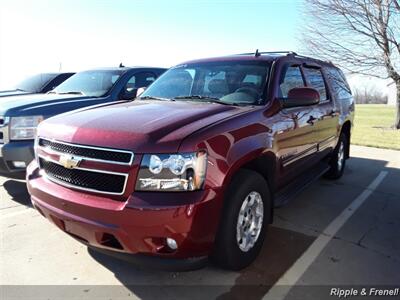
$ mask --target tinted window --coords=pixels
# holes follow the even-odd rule
[[[41,90],[45,84],[46,84],[56,76],[58,74],[39,74],[34,76],[33,76],[26,79],[21,82],[15,86],[15,88],[24,91],[32,93],[36,93],[41,92]]]
[[[59,94],[79,94],[96,97],[105,95],[109,91],[120,76],[123,71],[117,70],[101,70],[97,71],[88,71],[80,72],[74,75],[62,83],[53,90]]]
[[[281,77],[281,81],[280,83],[278,92],[280,97],[286,98],[288,95],[288,93],[291,89],[305,86],[301,72],[300,67],[298,66],[289,66],[283,74],[285,74]]]
[[[350,88],[347,82],[343,73],[339,69],[333,68],[327,68],[326,70],[328,79],[331,84],[333,93],[337,99],[346,99],[352,97],[351,89]]]
[[[126,85],[125,88],[126,91],[130,92],[135,89],[137,89],[143,87],[147,87],[156,80],[156,75],[150,72],[140,72],[135,74],[129,79],[129,80]]]
[[[227,62],[219,62],[191,64],[180,65],[172,68],[165,73],[152,85],[143,93],[141,97],[178,98],[177,100],[183,101],[187,100],[194,101],[202,101],[219,100],[228,103],[257,104],[262,97],[266,81],[270,66],[269,62],[262,63],[256,62],[243,62],[229,61]],[[201,99],[207,97],[215,99]],[[195,99],[195,96],[200,99]]]
[[[324,80],[322,73],[320,69],[312,68],[304,68],[305,76],[307,81],[310,86],[318,91],[320,95],[320,99],[321,101],[325,101],[328,99],[327,96],[326,88]]]

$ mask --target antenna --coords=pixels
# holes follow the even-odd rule
[[[256,57],[262,56],[261,55],[258,49],[256,49],[255,56]]]
[[[119,66],[120,68],[124,68],[125,67],[122,62],[121,62]]]

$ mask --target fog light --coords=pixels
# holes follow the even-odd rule
[[[23,161],[13,161],[12,163],[15,168],[24,168],[26,167],[26,163]]]
[[[175,240],[171,238],[167,238],[166,240],[168,247],[172,250],[176,250],[178,247],[177,242]]]

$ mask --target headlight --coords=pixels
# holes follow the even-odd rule
[[[167,154],[152,154],[144,155],[143,157],[136,184],[136,190],[141,191],[191,191],[201,189],[204,183],[206,173],[207,159],[207,155],[205,151],[200,151],[195,153]]]
[[[10,121],[10,140],[30,140],[35,138],[38,124],[43,120],[43,116],[28,116],[26,117],[12,117]]]

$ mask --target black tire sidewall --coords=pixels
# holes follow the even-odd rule
[[[224,209],[222,216],[220,228],[216,240],[216,254],[217,262],[224,267],[235,270],[241,269],[247,266],[256,258],[260,251],[263,243],[267,227],[270,222],[271,214],[271,198],[267,183],[261,175],[253,171],[247,170],[240,170],[229,186],[227,194],[225,198]],[[240,249],[236,239],[237,229],[237,221],[240,209],[245,199],[253,191],[258,192],[262,197],[264,212],[263,223],[262,228],[256,243],[249,251],[245,252]]]
[[[339,157],[338,156],[339,152],[340,144],[343,143],[344,149],[345,152],[347,148],[347,139],[345,134],[343,133],[342,132],[339,138],[338,143],[334,151],[333,156],[330,162],[330,168],[325,177],[332,179],[337,179],[339,178],[343,175],[346,164],[346,158],[344,158],[341,169],[339,171],[338,166],[338,161]]]

